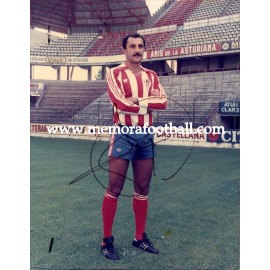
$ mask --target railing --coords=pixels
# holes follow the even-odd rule
[[[211,69],[204,72],[199,72],[199,67],[194,66],[190,67],[186,67],[181,71],[185,74],[179,75],[174,75],[159,77],[168,97],[168,103],[167,110],[163,112],[154,112],[154,123],[157,125],[168,122],[168,119],[172,119],[175,123],[180,125],[185,122],[190,118],[196,124],[206,124],[213,120],[213,116],[217,116],[217,109],[218,101],[228,98],[233,98],[239,95],[240,80],[238,70],[230,71],[223,69]],[[51,102],[47,107],[31,108],[31,123],[64,123],[77,124],[100,125],[112,125],[112,106],[106,93],[86,106],[82,104],[80,108],[77,103],[63,100],[59,103]],[[196,71],[198,73],[191,73]]]
[[[219,93],[217,98],[209,98],[211,93],[202,93],[203,91],[199,89],[191,94],[185,93],[185,98],[182,98],[175,96],[168,95],[168,105],[166,111],[154,112],[154,122],[155,126],[163,125],[170,122],[177,126],[182,126],[186,122],[193,122],[193,126],[208,125],[217,114],[218,103],[221,93]],[[103,101],[101,105],[100,101],[95,104],[95,109],[85,108],[78,114],[74,113],[74,104],[65,105],[65,110],[61,109],[61,110],[52,103],[46,114],[43,116],[38,115],[35,119],[34,115],[30,118],[32,123],[55,124],[62,124],[60,123],[79,125],[112,125],[112,117],[111,103],[108,101]]]

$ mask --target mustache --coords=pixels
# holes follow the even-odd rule
[[[132,56],[143,56],[139,53],[137,53]]]

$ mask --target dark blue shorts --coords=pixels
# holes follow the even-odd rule
[[[154,135],[149,133],[143,134],[120,134],[111,134],[110,146],[109,149],[108,156],[116,157],[125,159],[129,160],[138,159],[142,160],[152,158],[154,157]]]

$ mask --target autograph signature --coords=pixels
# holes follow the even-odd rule
[[[100,185],[102,187],[107,190],[107,186],[104,185],[100,180],[96,174],[97,171],[101,169],[109,172],[109,170],[105,168],[110,162],[114,162],[117,158],[112,158],[110,161],[109,159],[103,162],[101,161],[103,156],[107,152],[110,147],[110,143],[105,149],[100,155],[98,160],[98,164],[94,166],[92,162],[93,160],[93,155],[95,147],[98,142],[98,137],[97,137],[94,142],[91,148],[90,153],[90,169],[80,175],[72,180],[69,184],[70,185],[75,183],[89,175],[93,175],[95,179]],[[184,166],[190,157],[192,153],[193,147],[193,145],[192,145],[185,159],[179,165],[175,171],[166,177],[164,177],[160,178],[164,181],[167,181],[173,179],[179,172]],[[192,120],[191,116],[182,104],[172,99],[168,98],[166,99],[169,100],[174,103],[175,107],[177,105],[181,107],[183,109],[189,120],[190,121]],[[152,142],[153,152],[155,147],[160,143],[169,139],[170,138],[164,138],[156,142]],[[121,157],[125,158],[123,157],[131,152],[129,151],[136,151],[136,148],[124,153]],[[124,194],[123,195],[122,192],[120,196],[130,197],[134,196],[133,195]],[[130,181],[134,182],[134,180],[126,175],[126,179],[130,180]],[[127,139],[126,141],[129,143]],[[154,170],[154,174],[155,176],[155,172]]]

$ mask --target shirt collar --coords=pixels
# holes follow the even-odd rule
[[[124,61],[119,67],[124,69],[128,69]],[[146,68],[144,68],[141,64],[140,66],[141,70],[145,72],[146,72]]]

